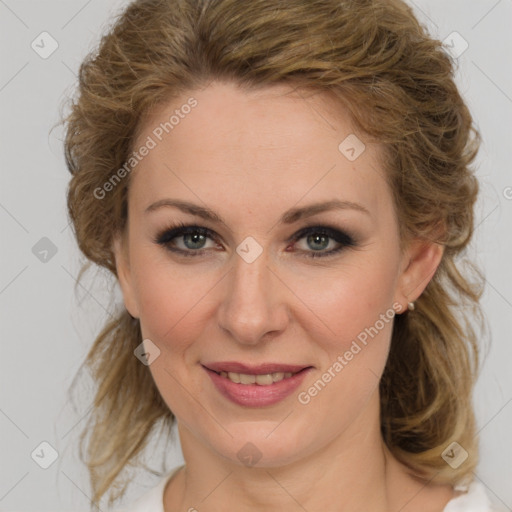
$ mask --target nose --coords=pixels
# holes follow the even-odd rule
[[[256,260],[249,263],[237,254],[234,255],[233,267],[226,276],[222,300],[217,312],[219,325],[225,331],[238,343],[246,345],[255,345],[265,340],[277,336],[285,330],[289,320],[289,310],[286,303],[286,293],[288,289],[277,276],[275,270],[269,267],[265,249]]]

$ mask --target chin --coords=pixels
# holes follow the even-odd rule
[[[313,445],[314,441],[307,438],[307,429],[301,434],[297,432],[290,436],[289,427],[279,426],[274,422],[264,423],[265,429],[260,422],[252,428],[245,423],[241,423],[237,428],[231,425],[228,429],[233,437],[228,435],[224,436],[225,442],[219,445],[218,438],[214,440],[210,439],[209,443],[218,454],[230,462],[241,466],[261,468],[272,468],[286,466],[304,458],[309,452],[313,453],[316,449]]]

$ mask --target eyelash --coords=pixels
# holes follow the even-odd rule
[[[163,230],[155,237],[154,242],[162,246],[167,250],[180,254],[187,257],[195,257],[201,255],[209,249],[189,250],[178,249],[170,247],[170,242],[176,238],[189,234],[199,234],[207,237],[216,242],[217,236],[213,231],[207,228],[191,224],[186,224],[180,222]],[[327,226],[310,226],[300,230],[286,242],[295,242],[312,234],[323,235],[336,241],[341,245],[337,248],[322,252],[310,251],[305,251],[305,256],[312,258],[323,258],[332,256],[340,252],[347,247],[352,247],[356,246],[355,240],[348,234],[333,227]]]

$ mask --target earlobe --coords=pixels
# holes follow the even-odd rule
[[[139,312],[135,296],[129,259],[124,239],[122,234],[116,234],[113,239],[112,246],[115,258],[116,268],[118,281],[122,292],[125,306],[130,315],[135,318],[139,318]]]
[[[400,276],[397,291],[396,301],[405,305],[402,309],[404,311],[408,309],[407,305],[417,300],[433,277],[438,267],[441,262],[445,247],[437,243],[424,240],[416,240],[410,244],[404,255],[404,268]]]

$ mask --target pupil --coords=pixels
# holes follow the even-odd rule
[[[313,241],[313,243],[317,243],[318,241],[319,240],[323,240],[325,243],[327,240],[327,244],[324,243],[323,246],[319,247],[319,249],[324,249],[328,244],[328,237],[327,237],[324,235],[311,235],[308,237],[308,241]]]
[[[191,238],[192,240],[192,244],[204,242],[205,241],[200,239],[204,239],[204,235],[198,234],[186,234],[184,238],[185,243],[188,247],[188,245],[186,242],[187,240]],[[191,247],[194,248],[200,248],[198,247]]]

